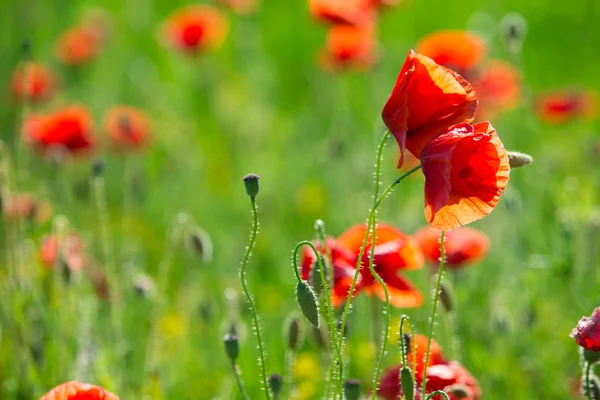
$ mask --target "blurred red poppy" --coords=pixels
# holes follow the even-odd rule
[[[41,64],[31,62],[27,62],[25,65],[19,64],[14,71],[11,82],[11,90],[14,97],[20,99],[25,98],[28,100],[39,102],[45,100],[51,96],[55,89],[55,80],[51,71]]]
[[[6,218],[11,219],[19,219],[28,218],[36,221],[42,223],[50,218],[52,211],[51,205],[46,201],[37,201],[32,195],[25,193],[18,193],[7,196],[2,202],[3,213]]]
[[[579,345],[584,348],[591,351],[600,351],[600,307],[597,307],[592,313],[591,317],[582,317],[575,328],[571,331],[570,337],[574,338]]]
[[[478,383],[466,369],[459,363],[455,361],[447,362],[438,343],[432,339],[431,344],[427,373],[427,394],[431,393],[437,390],[448,391],[454,385],[459,385],[463,388],[467,395],[467,400],[479,400],[481,395]],[[381,397],[386,400],[395,400],[402,396],[402,392],[399,380],[399,375],[402,365],[398,365],[388,369],[383,375],[377,393]],[[415,367],[415,377],[417,388],[421,387],[423,380],[423,374],[424,362],[427,346],[427,337],[423,335],[415,335],[412,346],[415,346],[417,364]],[[415,391],[415,399],[421,399],[420,390]],[[409,354],[409,366],[412,367],[412,350]],[[459,400],[450,393],[448,393],[451,400]]]
[[[103,44],[104,38],[103,32],[93,25],[81,24],[73,27],[61,34],[56,43],[55,50],[57,58],[62,62],[69,65],[79,65],[90,61],[97,56],[100,51]]]
[[[437,64],[429,58],[410,50],[389,99],[383,109],[382,116],[386,125],[396,139],[402,153],[405,148],[419,158],[425,146],[449,126],[461,122],[473,120],[477,101],[473,89],[469,83],[456,73]],[[402,158],[398,166],[402,164]]]
[[[483,120],[493,119],[499,112],[503,112],[512,109],[518,104],[521,94],[521,75],[518,69],[511,64],[500,60],[492,60],[485,65],[471,81],[480,102],[476,112],[476,119]]]
[[[336,25],[331,27],[327,35],[326,48],[320,53],[320,64],[323,69],[328,70],[334,70],[353,66],[359,69],[365,69],[369,67],[374,63],[375,59],[374,51],[375,47],[375,39],[373,35],[373,29],[369,27],[359,27],[348,25]]]
[[[93,142],[91,134],[93,121],[90,113],[86,107],[78,104],[73,104],[47,115],[30,115],[25,119],[24,126],[24,139],[33,146],[44,151],[57,147],[65,149],[71,153],[78,153],[90,150],[92,146]]]
[[[459,72],[463,74],[478,64],[486,53],[487,47],[485,41],[480,37],[473,33],[457,30],[443,30],[431,33],[420,40],[416,47],[417,52],[432,59],[436,63]]]
[[[580,119],[589,119],[595,117],[598,113],[596,96],[591,92],[580,90],[566,90],[540,95],[536,100],[534,105],[535,111],[539,118],[548,123],[559,124]]]
[[[228,30],[228,23],[225,17],[219,10],[212,6],[204,4],[186,6],[175,11],[165,22],[163,28],[164,37],[168,45],[190,54],[196,54],[207,49],[219,46],[226,37]]]
[[[40,254],[40,259],[44,267],[50,270],[54,269],[59,261],[63,261],[68,268],[74,272],[82,270],[89,264],[89,258],[85,250],[85,245],[79,234],[72,232],[66,235],[63,241],[58,236],[54,234],[46,236],[42,239],[39,250]]]
[[[495,130],[489,122],[483,122],[472,126],[466,122],[452,126],[425,146],[421,155],[421,161],[425,182],[425,216],[428,223],[435,228],[448,231],[469,223],[488,215],[495,207],[508,181],[510,171],[508,155]]]
[[[70,381],[57,386],[40,398],[40,400],[119,400],[118,396],[107,391],[103,387],[82,383],[75,381]]]
[[[141,147],[147,144],[151,126],[148,116],[142,111],[134,107],[123,105],[113,107],[106,112],[104,119],[105,128],[109,134],[114,144],[119,148],[136,148]]]
[[[358,26],[371,25],[374,21],[376,13],[375,3],[371,0],[309,0],[308,3],[311,15],[317,20],[337,25],[340,24],[345,24]]]
[[[239,15],[247,15],[251,14],[256,11],[258,4],[258,0],[221,0],[219,1],[229,8],[233,12]]]
[[[448,232],[445,236],[444,244],[446,261],[445,265],[451,269],[458,269],[468,264],[477,262],[483,258],[489,249],[489,239],[484,233],[469,227],[461,227]],[[426,259],[435,265],[438,265],[440,260],[440,241],[441,231],[431,227],[425,227],[420,229],[415,233],[414,238],[419,244]]]

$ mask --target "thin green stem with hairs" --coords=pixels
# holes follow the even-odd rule
[[[440,260],[437,279],[434,295],[433,301],[432,314],[430,324],[430,328],[428,338],[427,346],[423,371],[422,386],[422,398],[425,398],[426,394],[427,374],[427,370],[433,333],[435,324],[435,320],[440,290],[441,282],[445,260],[445,251],[444,244],[445,232],[442,230],[440,240]]]
[[[585,361],[584,364],[584,379],[586,400],[597,400],[592,396],[591,385],[591,381],[590,377],[591,373],[592,363]]]
[[[231,364],[232,366],[233,374],[234,374],[241,396],[244,400],[248,400],[250,399],[245,389],[245,387],[238,370],[238,368],[235,362],[233,360]]]
[[[240,279],[245,294],[248,300],[255,332],[257,338],[259,353],[259,359],[261,374],[261,381],[267,400],[271,399],[267,378],[265,362],[265,352],[260,329],[257,310],[254,300],[249,291],[246,280],[246,268],[251,255],[252,248],[254,247],[258,230],[258,215],[256,203],[254,197],[251,197],[251,203],[253,219],[252,229],[250,239],[242,263],[240,271]]]
[[[443,391],[439,390],[437,390],[433,392],[425,399],[428,400],[429,400],[433,398],[433,396],[437,395],[441,395],[447,400],[451,400],[447,393]]]

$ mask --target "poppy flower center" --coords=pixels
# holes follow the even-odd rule
[[[198,25],[188,25],[183,30],[182,39],[185,44],[190,47],[194,47],[198,45],[201,41],[201,40],[204,35],[204,30],[202,26]]]

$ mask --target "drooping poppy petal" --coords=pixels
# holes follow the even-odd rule
[[[598,114],[597,100],[595,95],[590,92],[582,90],[565,90],[539,95],[534,104],[535,113],[545,122],[553,124],[559,124],[580,119],[590,119],[594,117]]]
[[[136,148],[144,146],[147,143],[150,132],[150,122],[148,117],[143,111],[131,106],[122,105],[111,108],[106,114],[104,118],[105,129],[108,131],[113,142],[118,148]]]
[[[473,120],[477,101],[474,91],[470,84],[458,74],[437,64],[431,59],[410,50],[389,99],[383,109],[382,116],[384,122],[399,144],[401,153],[407,149],[416,156],[420,157],[422,149],[434,138],[443,132],[448,126],[463,122],[469,122]],[[399,167],[403,164],[401,158]]]
[[[445,265],[451,269],[457,269],[480,260],[485,256],[489,249],[489,238],[482,232],[470,227],[461,227],[446,233],[444,242],[445,254]],[[418,230],[414,236],[420,247],[425,257],[434,265],[438,265],[440,261],[440,243],[441,231],[437,229],[428,226]]]
[[[216,47],[220,45],[226,37],[228,30],[228,23],[224,15],[217,9],[209,5],[204,4],[200,5],[193,5],[180,8],[171,15],[164,24],[163,29],[164,36],[166,41],[170,46],[188,53],[194,54],[212,47]]]
[[[490,213],[495,207],[508,181],[510,170],[508,157],[506,151],[494,129],[488,121],[471,126],[467,123],[458,124],[449,128],[425,147],[421,155],[421,160],[425,182],[425,216],[428,223],[435,228],[448,231],[482,218]]]
[[[454,30],[444,30],[431,33],[420,40],[416,47],[416,51],[432,59],[435,63],[460,72],[465,72],[474,67],[479,63],[485,54],[487,49],[485,41],[477,35],[466,31]]]
[[[570,337],[574,338],[579,345],[584,348],[591,351],[600,351],[600,307],[597,307],[592,313],[591,317],[582,317],[575,328],[571,331]]]
[[[103,33],[95,27],[90,25],[77,25],[64,32],[58,39],[55,46],[55,52],[58,59],[65,64],[72,65],[79,65],[90,61],[97,56],[101,49],[103,42]]]
[[[55,89],[55,80],[50,70],[43,65],[31,62],[27,62],[25,65],[19,64],[14,71],[11,82],[11,90],[14,97],[20,99],[25,98],[29,100],[37,102],[45,100],[51,96]]]
[[[119,400],[118,396],[107,391],[103,387],[82,383],[75,381],[70,381],[57,386],[40,398],[40,400]]]
[[[475,77],[471,81],[480,102],[476,112],[476,116],[477,120],[493,119],[498,113],[510,110],[518,104],[521,94],[521,75],[519,70],[511,64],[500,60],[492,60],[487,63]]]
[[[359,26],[366,25],[371,25],[375,18],[376,10],[372,0],[309,0],[308,3],[310,13],[317,20],[337,25],[344,24]]]
[[[331,27],[327,35],[326,46],[322,51],[320,55],[320,65],[325,70],[335,70],[347,67],[355,67],[359,69],[365,69],[371,66],[375,61],[375,42],[373,29],[369,27],[345,25],[336,25]]]

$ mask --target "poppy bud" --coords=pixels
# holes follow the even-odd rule
[[[401,345],[404,346],[405,352],[405,354],[408,354],[411,350],[411,338],[410,334],[406,334],[406,333],[401,335]]]
[[[471,397],[469,389],[465,386],[461,384],[455,384],[444,388],[444,390],[447,394],[452,396],[453,399],[459,400],[463,400],[470,399]]]
[[[269,386],[273,394],[277,395],[281,392],[283,384],[283,380],[280,374],[273,374],[269,376],[268,381]]]
[[[301,341],[303,335],[302,328],[299,318],[296,314],[291,314],[286,321],[284,331],[284,335],[287,340],[287,344],[289,349],[296,351],[300,345]]]
[[[297,283],[296,290],[296,295],[298,303],[302,312],[306,318],[313,326],[318,328],[320,324],[319,319],[319,310],[318,301],[315,293],[305,280]]]
[[[400,380],[402,389],[402,393],[403,393],[406,400],[414,400],[414,381],[411,370],[408,366],[403,366],[400,371]]]
[[[245,189],[248,195],[251,199],[255,198],[259,191],[259,176],[254,174],[247,174],[243,179]]]
[[[235,362],[239,354],[239,345],[238,336],[230,334],[226,334],[223,339],[224,344],[226,353],[231,362]]]
[[[327,266],[325,262],[325,258],[321,256],[321,264],[319,264],[318,260],[314,262],[313,267],[310,274],[310,283],[317,296],[321,294],[324,288],[323,282],[322,282],[320,265],[323,265],[323,272],[327,280]]]
[[[357,379],[348,379],[343,383],[344,395],[346,400],[359,400],[360,398],[360,381]]]
[[[99,177],[103,175],[104,169],[104,161],[101,159],[97,159],[93,161],[92,166],[92,176],[95,177]]]
[[[509,52],[514,53],[520,52],[527,32],[527,22],[521,14],[512,12],[503,17],[500,23],[503,33],[505,43]]]
[[[189,234],[188,238],[188,242],[191,252],[198,256],[201,261],[205,263],[212,261],[212,253],[213,249],[212,242],[208,233],[199,227],[194,227]]]
[[[511,168],[516,168],[527,165],[531,164],[533,161],[533,157],[527,154],[514,151],[508,151],[509,164]]]
[[[448,312],[452,312],[454,308],[454,294],[448,282],[442,281],[440,287],[440,302],[444,308]]]

